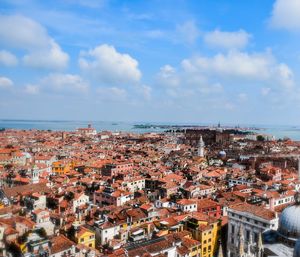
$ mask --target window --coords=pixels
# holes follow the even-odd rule
[[[258,240],[258,233],[254,233],[254,241],[257,242]]]
[[[246,240],[249,241],[250,235],[250,231],[248,230],[246,230]]]

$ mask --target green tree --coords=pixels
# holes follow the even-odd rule
[[[257,137],[257,141],[263,142],[264,140],[265,142],[265,137],[261,135],[258,135]]]

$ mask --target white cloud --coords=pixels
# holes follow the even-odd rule
[[[68,54],[65,53],[55,41],[54,39],[49,36],[46,29],[38,23],[31,19],[26,17],[22,16],[15,15],[9,16],[0,15],[0,31],[1,43],[7,47],[9,47],[24,50],[27,52],[23,59],[25,65],[37,68],[41,68],[52,69],[56,70],[65,68],[67,66],[69,58]]]
[[[12,80],[6,77],[1,77],[0,75],[0,89],[7,89],[12,88],[13,84],[14,84]]]
[[[182,60],[182,66],[185,72],[192,74],[201,74],[207,77],[219,79],[225,79],[239,81],[247,80],[250,81],[262,81],[271,83],[272,82],[286,88],[291,88],[294,84],[293,73],[287,65],[282,63],[278,64],[271,52],[256,54],[250,54],[245,52],[231,51],[226,54],[218,54],[212,57],[204,57],[200,56],[189,59]]]
[[[177,69],[170,65],[166,65],[161,68],[157,75],[158,84],[161,86],[162,96],[167,95],[169,100],[186,107],[196,105],[205,108],[209,106],[213,108],[220,109],[222,105],[226,109],[238,111],[238,104],[254,102],[253,93],[256,89],[261,90],[261,95],[267,95],[274,91],[279,97],[290,97],[296,89],[293,72],[287,64],[279,63],[270,51],[259,53],[251,53],[233,50],[225,54],[221,53],[211,56],[195,56],[183,60]],[[236,99],[231,99],[234,94]],[[243,88],[244,92],[239,93]]]
[[[161,67],[157,77],[158,77],[158,81],[160,85],[171,87],[178,87],[180,84],[180,80],[178,76],[175,68],[170,65],[166,65],[162,67]]]
[[[51,48],[45,52],[42,48],[42,50],[35,51],[29,54],[24,56],[23,60],[25,65],[32,67],[39,68],[54,69],[58,69],[60,70],[66,68],[68,61],[69,58],[67,54],[63,52],[58,44],[53,41],[51,43]]]
[[[204,40],[207,45],[212,47],[216,47],[228,49],[238,49],[246,47],[251,37],[252,36],[243,30],[242,30],[231,32],[222,31],[218,30],[214,30],[214,31],[206,33],[204,37]]]
[[[281,64],[280,63],[276,69],[277,71],[276,73],[278,77],[278,82],[282,85],[288,89],[294,87],[294,75],[292,71],[286,64],[282,63]]]
[[[79,65],[82,70],[83,71],[94,78],[98,83],[102,84],[106,84],[113,85],[135,83],[139,82],[141,76],[141,72],[138,67],[138,61],[133,58],[129,55],[120,53],[112,46],[104,44],[97,47],[86,52],[82,52],[79,61]]]
[[[42,48],[48,44],[50,38],[47,34],[47,30],[39,24],[33,20],[29,18],[23,16],[15,15],[8,16],[0,15],[0,27],[1,43],[12,47],[24,49],[29,50],[36,48]]]
[[[68,74],[54,73],[55,74],[51,74],[46,77],[42,79],[41,84],[42,87],[45,87],[51,90],[59,92],[59,91],[78,92],[85,92],[88,90],[89,86],[87,82],[82,79],[79,75]]]
[[[157,75],[157,83],[165,89],[167,94],[173,98],[184,97],[189,97],[194,94],[199,93],[202,95],[212,94],[217,93],[217,94],[223,91],[223,86],[219,83],[215,83],[208,80],[204,75],[197,72],[191,73],[185,70],[181,66],[178,71],[173,67],[169,65],[164,65],[166,66],[161,67],[159,72]]]
[[[101,100],[106,101],[117,101],[115,102],[125,101],[127,98],[127,92],[125,89],[116,87],[102,87],[97,89],[97,93],[98,93]]]
[[[300,1],[298,0],[277,0],[274,4],[271,19],[270,21],[272,26],[276,28],[280,28],[290,30],[300,30]]]
[[[4,65],[5,66],[16,66],[18,63],[18,61],[15,55],[14,55],[8,51],[4,50],[1,50],[0,53],[0,64]]]
[[[176,31],[179,37],[179,40],[181,40],[188,43],[188,44],[192,44],[196,41],[200,34],[200,33],[194,21],[186,21],[185,23],[178,25],[177,24]]]
[[[39,86],[37,85],[29,84],[25,86],[25,93],[34,95],[39,94],[40,90]]]

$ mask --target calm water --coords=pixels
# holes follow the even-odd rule
[[[160,129],[138,129],[134,128],[134,125],[139,123],[117,122],[95,121],[61,121],[49,120],[45,121],[35,120],[0,120],[0,128],[26,129],[53,130],[58,130],[73,131],[79,128],[87,127],[88,124],[92,124],[93,127],[98,131],[124,131],[141,133],[148,132],[163,131]]]
[[[53,130],[60,130],[73,131],[78,128],[83,127],[87,127],[87,124],[91,123],[94,128],[98,131],[103,131],[107,130],[112,131],[124,131],[140,133],[149,132],[160,132],[164,130],[158,128],[140,129],[134,128],[134,124],[148,124],[141,122],[131,122],[133,123],[125,122],[118,122],[96,121],[60,121],[50,120],[46,121],[34,120],[8,120],[0,119],[0,128],[28,129]],[[269,134],[273,135],[277,138],[289,137],[294,140],[300,140],[300,126],[272,126],[250,125],[244,125],[240,127],[256,127],[262,129],[261,133]],[[190,124],[193,125],[212,125],[210,124]],[[167,123],[162,125],[177,125],[175,124]],[[163,123],[150,123],[158,125]],[[183,123],[178,125],[184,125]]]

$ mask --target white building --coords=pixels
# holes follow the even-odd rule
[[[83,193],[76,195],[75,196],[73,200],[73,211],[75,212],[77,208],[78,207],[85,204],[89,202],[89,197]]]
[[[258,206],[252,205],[245,203],[240,203],[242,204],[235,205],[228,208],[228,228],[227,249],[229,257],[236,257],[241,255],[237,254],[242,250],[239,246],[240,244],[241,232],[243,235],[244,245],[252,243],[258,243],[260,234],[266,231],[271,230],[278,230],[278,217],[277,213],[268,209],[264,209],[262,206]],[[244,249],[246,253],[247,249]]]
[[[197,210],[197,203],[195,201],[188,199],[180,199],[182,200],[177,201],[177,207],[183,212],[196,212]]]
[[[133,178],[129,181],[124,181],[122,184],[123,187],[128,189],[131,192],[135,192],[141,190],[143,190],[145,187],[145,178],[137,177],[135,178]]]
[[[55,225],[50,221],[50,212],[47,210],[42,210],[38,209],[33,212],[33,218],[36,223],[36,227],[39,228],[44,228],[48,236],[52,236],[54,233],[54,229]]]
[[[249,179],[245,177],[241,176],[242,177],[232,178],[228,179],[228,186],[231,187],[232,187],[236,185],[245,185],[249,187],[252,187],[254,183],[253,180]]]
[[[96,235],[96,243],[99,244],[103,245],[108,243],[116,236],[120,233],[120,225],[116,224],[111,224],[113,223],[106,221],[108,222],[104,222],[104,223],[94,227]]]

